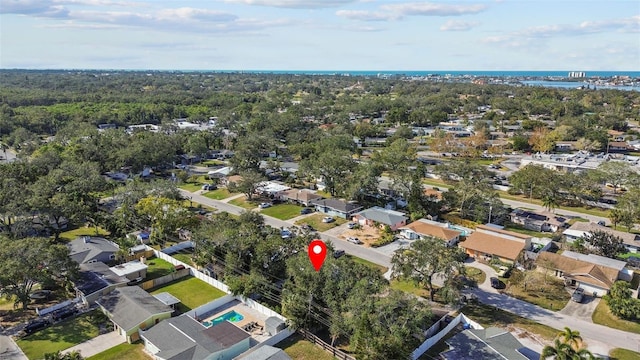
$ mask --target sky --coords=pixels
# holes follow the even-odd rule
[[[61,69],[248,70],[469,70],[640,71],[640,0],[464,0],[460,1],[374,0],[108,0],[0,0],[0,68]]]

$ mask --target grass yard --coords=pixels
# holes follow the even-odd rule
[[[14,295],[8,298],[3,296],[1,297],[0,298],[0,310],[5,310],[10,311],[14,310],[14,305],[15,299]]]
[[[256,200],[248,201],[246,197],[240,197],[229,201],[230,204],[244,208],[249,210],[254,209],[258,207],[259,202],[255,201]]]
[[[211,191],[207,191],[203,193],[203,196],[215,200],[222,200],[233,196],[238,194],[229,192],[229,190],[225,188],[218,188],[218,189]]]
[[[489,305],[477,304],[467,304],[460,311],[470,318],[478,322],[482,325],[486,327],[494,326],[503,328],[507,328],[511,326],[520,328],[543,338],[546,340],[551,341],[555,338],[559,330],[550,327],[502,310]]]
[[[287,220],[295,217],[300,215],[300,212],[303,207],[297,205],[291,204],[279,204],[268,208],[260,210],[262,214],[276,218],[282,220]]]
[[[331,354],[319,347],[304,339],[299,334],[295,334],[275,345],[275,346],[285,351],[285,353],[295,360],[329,360],[336,359]]]
[[[508,225],[503,229],[510,231],[527,235],[538,238],[549,237],[549,238],[553,236],[553,233],[547,232],[539,232],[527,229],[524,228],[515,224],[508,223]]]
[[[383,274],[387,272],[389,268],[374,263],[364,259],[348,254],[347,254],[343,257],[350,259],[355,262],[378,270]]]
[[[545,283],[544,274],[536,272],[533,273],[535,280],[528,284],[526,292],[522,283],[524,276],[523,272],[513,271],[511,277],[503,281],[508,284],[505,293],[521,300],[529,302],[547,309],[556,311],[565,307],[572,295],[565,290],[563,281],[548,275]]]
[[[640,359],[640,352],[635,352],[630,350],[618,348],[611,350],[609,354],[609,359],[612,360],[635,360]]]
[[[592,319],[594,323],[625,331],[636,333],[640,334],[640,322],[630,321],[618,318],[616,315],[612,314],[606,301],[603,299],[600,301],[592,315]]]
[[[417,286],[411,281],[392,280],[390,283],[392,289],[398,290],[413,294],[426,299],[430,299],[429,291],[423,288]]]
[[[170,293],[181,301],[177,308],[182,312],[188,311],[198,307],[220,297],[226,295],[224,292],[194,277],[189,276],[152,289],[151,294],[156,294],[164,292],[168,292]]]
[[[158,258],[153,258],[145,260],[148,267],[147,272],[145,280],[150,280],[158,278],[168,274],[174,271],[174,265],[162,259]]]
[[[191,253],[177,253],[170,256],[186,264],[190,265],[192,264]]]
[[[66,231],[60,234],[60,238],[64,240],[71,241],[75,239],[80,236],[107,236],[111,234],[100,227],[97,228],[93,227],[81,227],[73,230]]]
[[[133,344],[123,343],[118,345],[93,356],[86,358],[86,360],[118,360],[122,359],[133,360],[150,360],[151,358],[144,351],[144,346],[142,342]]]
[[[335,217],[335,221],[331,223],[323,223],[322,219],[328,215],[321,213],[317,213],[295,222],[296,225],[300,225],[307,224],[311,226],[319,232],[323,232],[345,223],[348,221],[345,219]]]
[[[51,353],[66,349],[86,341],[99,335],[99,329],[93,317],[93,313],[100,310],[96,310],[90,312],[54,325],[23,338],[17,341],[17,343],[29,359],[42,359],[46,353]]]
[[[476,284],[482,284],[486,279],[486,273],[483,271],[479,269],[472,267],[465,267],[466,277],[471,280],[475,281]]]
[[[185,183],[178,185],[179,186],[177,187],[190,192],[194,192],[200,190],[202,186],[202,184],[196,183]]]

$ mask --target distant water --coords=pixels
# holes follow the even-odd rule
[[[382,70],[356,71],[346,70],[344,71],[310,70],[221,70],[213,72],[232,73],[253,73],[276,74],[313,75],[336,75],[359,76],[418,76],[422,77],[430,75],[447,76],[445,75],[460,76],[497,77],[517,77],[521,78],[525,77],[534,78],[567,78],[569,71],[445,71],[441,70],[433,71],[396,71]],[[636,78],[640,78],[640,71],[585,71],[587,77],[601,77],[626,76]]]

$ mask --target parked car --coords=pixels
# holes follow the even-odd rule
[[[322,222],[325,223],[331,223],[335,221],[336,220],[332,217],[323,217]]]
[[[345,255],[345,251],[343,250],[335,250],[333,255],[336,259],[344,255]]]
[[[300,214],[304,215],[305,214],[309,214],[313,212],[313,209],[311,208],[304,208],[300,210]]]
[[[363,243],[359,238],[355,237],[349,237],[348,236],[347,241],[355,244],[361,244]]]
[[[127,283],[128,286],[136,285],[140,283],[144,280],[144,277],[138,277],[132,280]]]
[[[56,321],[62,320],[70,317],[76,314],[76,312],[77,312],[75,308],[65,308],[53,312],[52,314],[52,318]]]
[[[579,303],[580,303],[583,301],[584,297],[584,289],[582,288],[577,288],[573,293],[571,297],[572,301]]]
[[[212,191],[213,190],[217,190],[217,186],[213,184],[205,184],[202,186],[202,190]]]
[[[498,271],[497,274],[498,277],[502,277],[505,278],[509,276],[510,272],[510,268],[509,268],[505,266],[500,266]]]
[[[356,228],[357,224],[354,222],[349,222],[347,225],[348,229],[352,229]]]
[[[260,209],[263,209],[271,207],[272,205],[271,203],[263,202],[264,203],[260,203],[259,206]]]
[[[27,324],[25,328],[24,327],[24,332],[27,334],[31,334],[37,331],[45,328],[49,325],[49,321],[48,321],[44,319],[36,319]]]
[[[304,224],[299,227],[303,230],[305,230],[311,232],[317,231],[310,225],[308,224]]]
[[[490,279],[491,287],[496,289],[500,289],[503,288],[503,283],[496,277],[491,277]]]

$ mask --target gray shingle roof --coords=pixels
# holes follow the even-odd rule
[[[171,360],[199,360],[207,358],[213,353],[226,349],[250,337],[250,335],[229,322],[223,322],[209,328],[204,327],[201,323],[186,315],[183,315],[163,321],[157,325],[142,333],[142,337],[155,346],[161,351],[155,355],[164,359]]]
[[[476,329],[466,330],[454,336],[445,342],[453,348],[440,354],[447,360],[461,360],[465,359],[484,360],[504,360],[505,358],[511,360],[527,360],[529,359],[518,351],[524,346],[508,331],[497,328],[489,328],[485,329]]]
[[[404,214],[400,212],[386,209],[377,206],[359,212],[353,215],[357,216],[361,216],[369,220],[377,222],[388,225],[392,225],[408,220],[408,217],[404,216]]]
[[[603,231],[618,237],[622,239],[623,243],[636,246],[640,246],[640,241],[637,240],[638,236],[635,234],[630,233],[616,230],[609,228],[605,226],[598,225],[597,223],[585,222],[576,222],[568,229],[566,231],[572,230],[586,232],[593,232],[598,230]]]
[[[107,265],[101,262],[90,263],[80,264],[80,271],[79,278],[74,283],[75,287],[86,296],[94,293],[111,285],[127,283],[129,279],[123,276],[119,276],[112,271]]]
[[[111,318],[113,322],[126,331],[133,329],[150,318],[154,315],[165,313],[172,313],[173,309],[154,297],[138,286],[126,286],[128,287],[117,288],[112,292],[102,297],[96,302],[112,315]]]
[[[101,237],[83,237],[79,237],[67,244],[70,250],[70,255],[72,259],[80,264],[87,262],[94,259],[103,253],[116,253],[120,248],[114,243]]]
[[[236,360],[292,360],[283,350],[267,345],[265,345],[247,354],[236,358]]]
[[[363,208],[358,204],[354,203],[350,203],[339,199],[330,198],[328,199],[311,200],[309,204],[325,207],[341,212],[347,213],[358,210]]]

